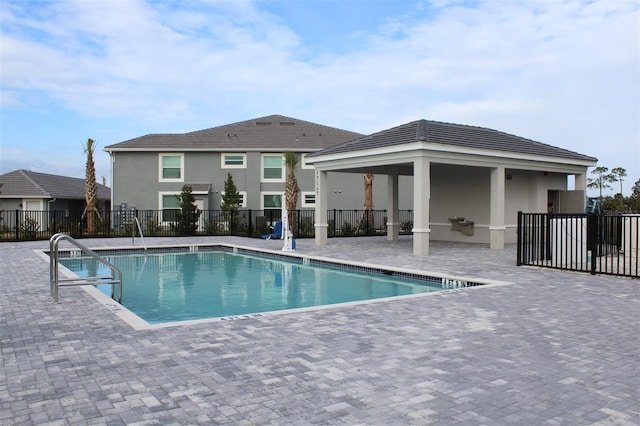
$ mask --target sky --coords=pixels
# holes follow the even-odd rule
[[[276,114],[368,134],[420,119],[488,127],[598,158],[598,166],[626,168],[627,174],[622,183],[623,194],[629,195],[634,182],[640,179],[640,0],[237,0],[58,0],[54,1],[2,0],[0,4],[0,173],[21,169],[84,178],[86,157],[82,149],[88,138],[96,140],[95,160],[98,180],[110,180],[109,157],[103,147],[150,133],[183,133]],[[620,192],[620,182],[604,193]]]

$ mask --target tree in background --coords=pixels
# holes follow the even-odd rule
[[[640,213],[640,179],[638,179],[632,188],[632,193],[628,200],[628,204],[629,208],[632,213]]]
[[[224,193],[222,194],[221,207],[225,220],[229,222],[231,231],[234,232],[236,228],[238,209],[241,204],[242,200],[241,196],[237,189],[232,176],[229,172],[226,181],[225,179],[224,188]]]
[[[87,233],[90,235],[97,235],[97,224],[96,219],[97,211],[96,207],[97,199],[97,190],[98,190],[95,171],[95,165],[93,155],[95,148],[95,143],[93,139],[88,139],[87,143],[84,147],[84,151],[87,155],[86,164],[85,187],[85,199],[86,203],[85,212],[87,216]]]
[[[611,170],[611,173],[613,177],[613,181],[617,181],[620,182],[620,195],[624,194],[623,193],[623,178],[627,176],[626,170],[624,168],[620,167],[616,167]]]
[[[588,181],[587,187],[591,188],[595,188],[599,190],[599,199],[602,203],[603,197],[603,189],[610,189],[611,187],[610,183],[615,182],[615,175],[608,173],[608,168],[603,166],[599,166],[590,172],[597,175],[597,178],[589,178]]]
[[[187,236],[195,235],[199,217],[201,213],[195,204],[195,199],[192,193],[192,187],[188,185],[183,185],[180,195],[175,196],[178,198],[180,205],[180,209],[177,213],[177,221],[176,223],[177,231],[180,235]]]
[[[296,211],[298,198],[300,191],[295,173],[295,170],[299,162],[299,157],[296,153],[289,151],[283,153],[284,162],[288,172],[285,188],[285,202],[288,213],[288,218],[291,231],[294,236],[297,235],[297,228]]]
[[[609,214],[629,213],[636,214],[640,213],[640,180],[637,180],[632,188],[632,193],[630,197],[624,197],[623,192],[623,178],[627,176],[626,170],[620,166],[613,169],[608,174],[608,167],[601,166],[592,170],[591,173],[596,174],[596,178],[588,179],[588,187],[594,189],[598,189],[600,194],[599,198],[601,205],[602,211]],[[610,184],[614,182],[620,182],[620,192],[611,196],[603,195],[603,190],[613,188]]]

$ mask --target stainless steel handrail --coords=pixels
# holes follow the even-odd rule
[[[144,236],[141,227],[140,223],[137,217],[133,216],[135,217],[133,218],[137,226],[145,251],[147,250],[146,243],[145,245]],[[132,240],[132,245],[135,245],[135,228],[133,229]]]
[[[119,289],[118,296],[118,302],[121,303],[122,297],[122,288],[123,274],[118,268],[70,236],[63,233],[57,233],[51,237],[49,254],[50,258],[50,292],[57,304],[59,300],[58,295],[58,286],[87,285],[108,284],[112,285],[112,299],[115,295],[113,286],[118,285]],[[77,278],[60,279],[58,271],[59,261],[59,252],[58,247],[61,240],[66,240],[78,248],[84,253],[106,266],[112,271],[112,276],[101,276]]]

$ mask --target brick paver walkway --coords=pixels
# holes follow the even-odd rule
[[[285,424],[548,425],[639,425],[640,421],[640,281],[514,266],[514,246],[498,252],[481,245],[432,243],[432,255],[423,259],[411,256],[411,240],[405,237],[395,244],[380,238],[329,239],[329,246],[315,247],[313,240],[298,240],[298,252],[302,253],[514,282],[506,286],[472,289],[408,299],[210,323],[136,331],[80,288],[61,288],[61,304],[54,304],[48,289],[48,263],[33,250],[48,248],[48,242],[0,243],[0,424],[163,424]],[[278,249],[281,242],[230,238],[147,239],[147,244],[230,242]],[[82,241],[91,247],[131,245],[131,239]]]

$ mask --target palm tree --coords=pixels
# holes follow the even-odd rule
[[[285,188],[285,202],[288,213],[288,218],[292,233],[295,237],[297,231],[296,210],[298,198],[300,190],[295,174],[295,170],[299,162],[299,157],[296,153],[289,151],[283,153],[284,160],[288,173]]]
[[[96,180],[95,165],[93,155],[95,149],[94,140],[92,139],[88,139],[87,143],[84,147],[84,151],[87,156],[86,164],[85,187],[85,196],[86,206],[85,211],[87,215],[87,231],[89,235],[97,235],[97,226],[96,217],[97,211],[96,206],[98,189]]]
[[[373,184],[374,174],[368,173],[363,174],[365,190],[364,213],[362,218],[358,226],[357,232],[364,226],[367,232],[371,232],[375,229],[373,209]]]

